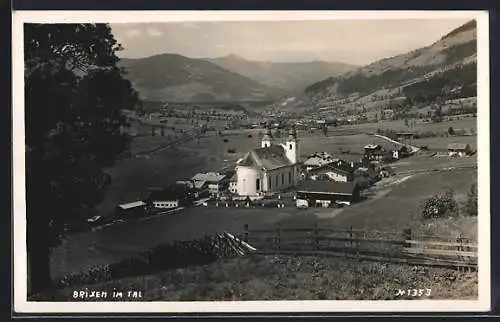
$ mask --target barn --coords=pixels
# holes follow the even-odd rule
[[[360,200],[360,188],[358,182],[340,182],[326,181],[304,180],[299,183],[296,195],[297,206],[304,205],[309,206],[317,206],[328,207],[336,204],[345,205],[349,205]]]

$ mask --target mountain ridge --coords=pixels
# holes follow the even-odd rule
[[[432,97],[436,96],[436,89],[430,90],[430,86],[421,83],[440,84],[445,87],[441,91],[454,90],[454,96],[459,96],[461,90],[469,95],[474,82],[471,76],[473,69],[469,68],[471,64],[475,64],[477,60],[477,33],[475,21],[470,21],[445,35],[431,44],[406,53],[382,59],[339,76],[330,77],[306,87],[305,92],[317,108],[328,108],[342,112],[346,109],[360,107],[364,110],[369,109],[376,105],[371,103],[384,96],[384,100],[408,99],[407,95],[417,95],[414,90],[417,87],[428,92],[418,94],[427,95],[429,91],[433,92]],[[449,88],[452,83],[454,87],[460,87],[460,82],[456,83],[457,78],[465,82],[460,90]],[[450,77],[452,75],[454,79],[443,80],[439,78]],[[443,92],[442,97],[450,96]],[[411,87],[411,91],[404,89]]]
[[[165,53],[143,58],[122,58],[118,65],[126,71],[125,75],[139,92],[142,98],[150,100],[169,101],[196,101],[202,99],[210,101],[219,101],[262,100],[278,98],[283,94],[283,90],[260,84],[251,79],[220,67],[208,61],[189,58],[179,54]]]
[[[236,54],[230,54],[225,56],[213,58],[204,58],[209,61],[221,67],[247,77],[267,86],[275,87],[283,89],[291,93],[298,91],[302,92],[304,88],[312,83],[320,80],[332,75],[340,75],[359,66],[351,64],[336,62],[328,62],[319,60],[302,62],[280,62],[266,61],[250,60]]]

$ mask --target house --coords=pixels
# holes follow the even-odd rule
[[[156,189],[151,191],[149,196],[146,201],[153,207],[159,209],[170,209],[177,208],[181,206],[189,203],[194,198],[194,193],[189,189],[183,186],[177,185],[162,189]]]
[[[222,174],[217,172],[210,172],[206,173],[198,173],[194,176],[191,179],[196,189],[201,190],[206,187],[208,189],[209,193],[214,195],[218,195],[226,189],[229,182],[226,174]]]
[[[303,164],[305,167],[307,172],[308,172],[313,169],[330,163],[337,160],[338,159],[334,159],[331,155],[326,152],[321,152],[319,153],[315,153],[311,155],[305,160]]]
[[[381,146],[377,144],[371,144],[364,146],[365,154],[365,156],[371,161],[380,160],[383,158],[384,154],[384,152]]]
[[[383,111],[384,117],[387,120],[393,119],[394,117],[394,110],[390,109],[386,109]]]
[[[396,134],[396,136],[398,141],[403,143],[406,144],[409,142],[412,142],[414,139],[415,133],[411,132],[400,132]]]
[[[229,189],[228,187],[229,192],[233,194],[237,194],[237,175],[235,172],[231,178],[230,177],[229,184]]]
[[[139,217],[143,215],[144,215],[147,210],[147,205],[145,202],[141,201],[136,201],[130,203],[122,204],[118,205],[116,209],[115,210],[117,217],[124,218],[128,218]]]
[[[299,179],[299,141],[294,130],[290,130],[289,134],[284,144],[273,145],[273,139],[269,130],[262,139],[260,148],[250,150],[244,157],[237,161],[236,166],[236,186],[237,194],[241,196],[260,196],[269,193],[273,193],[295,186]]]
[[[332,181],[341,182],[348,182],[353,181],[354,177],[354,168],[352,162],[351,164],[341,160],[339,160],[316,168],[309,171],[309,178],[313,180],[321,180],[321,178]]]
[[[461,157],[469,155],[471,152],[470,146],[468,144],[460,143],[450,143],[447,148],[449,156],[457,156]]]
[[[326,207],[336,204],[340,204],[349,205],[359,200],[360,196],[360,190],[357,182],[340,182],[324,181],[302,180],[297,188],[296,203],[298,207],[318,205]]]

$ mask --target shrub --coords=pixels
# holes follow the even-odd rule
[[[422,210],[422,216],[427,219],[428,218],[439,218],[447,216],[454,216],[458,215],[458,205],[454,197],[454,193],[452,189],[449,189],[441,193],[439,193],[424,201],[421,206]]]
[[[464,209],[466,214],[470,216],[477,216],[478,214],[478,203],[477,205],[478,199],[477,184],[475,183],[471,185],[471,186],[468,193],[467,198]]]

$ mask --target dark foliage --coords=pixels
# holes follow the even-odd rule
[[[427,219],[430,218],[439,218],[447,216],[454,216],[458,215],[458,205],[454,198],[454,191],[450,189],[438,194],[437,194],[426,200],[422,204],[421,208],[423,217]]]
[[[471,185],[471,186],[468,193],[467,198],[465,205],[465,213],[470,216],[477,216],[478,212],[478,197],[477,184],[475,183]]]
[[[440,98],[445,100],[476,96],[477,92],[476,86],[477,82],[477,68],[476,63],[471,63],[464,66],[460,66],[446,71],[427,80],[404,87],[403,91],[407,99],[407,104],[413,104],[433,102]]]
[[[107,186],[112,182],[103,169],[112,165],[117,158],[126,153],[129,139],[121,132],[121,128],[128,125],[121,109],[134,109],[138,103],[137,96],[130,83],[122,78],[121,71],[116,66],[118,59],[115,53],[122,48],[114,38],[108,25],[102,24],[25,24],[24,30],[25,48],[25,95],[27,187],[26,191],[27,211],[27,242],[30,273],[30,286],[34,292],[44,288],[50,284],[49,260],[51,247],[57,245],[67,223],[84,220],[95,213],[94,207],[99,203]]]

